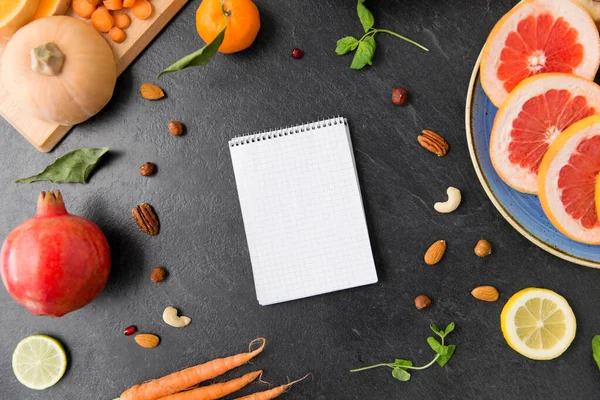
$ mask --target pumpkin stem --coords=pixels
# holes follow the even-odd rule
[[[55,43],[47,42],[34,49],[31,49],[30,53],[31,57],[31,69],[36,72],[49,76],[55,76],[59,74],[64,63],[64,55]]]

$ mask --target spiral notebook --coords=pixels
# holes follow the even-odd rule
[[[304,125],[243,136],[232,139],[229,144],[253,272],[257,298],[262,306],[374,283],[377,279],[367,228],[348,124],[346,118],[333,118]]]

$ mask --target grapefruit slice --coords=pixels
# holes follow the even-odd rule
[[[598,30],[592,18],[582,6],[572,0],[524,0],[500,19],[491,32],[483,49],[481,61],[481,81],[484,90],[493,103],[499,107],[515,87],[523,80],[534,75],[550,72],[558,72],[569,73],[581,76],[589,80],[593,80],[600,64],[600,40]]]
[[[595,194],[600,168],[600,115],[595,115],[577,122],[564,131],[549,148],[540,165],[539,180],[539,195],[542,206],[548,218],[557,229],[570,238],[579,242],[590,244],[600,244],[600,223],[595,202]]]
[[[559,73],[550,73],[533,76],[523,81],[512,92],[500,108],[495,118],[490,139],[490,156],[494,167],[499,175],[510,187],[525,193],[538,194],[538,173],[540,164],[548,148],[560,133],[570,125],[588,116],[600,113],[600,87],[595,83],[574,75]]]

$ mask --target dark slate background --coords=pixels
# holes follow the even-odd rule
[[[0,289],[0,399],[112,399],[131,385],[220,356],[246,350],[248,341],[260,335],[269,338],[266,350],[255,362],[227,375],[234,378],[254,368],[264,368],[266,381],[281,384],[310,372],[312,376],[284,396],[288,399],[583,399],[600,399],[600,374],[591,357],[590,340],[600,332],[600,272],[567,263],[535,247],[507,224],[488,200],[473,171],[465,140],[464,109],[469,77],[490,28],[513,4],[514,0],[370,1],[378,27],[393,29],[430,47],[429,54],[390,36],[379,36],[374,66],[358,72],[349,69],[351,57],[339,57],[333,52],[338,37],[361,34],[353,0],[258,1],[263,28],[251,49],[235,55],[219,55],[206,67],[155,79],[160,69],[202,45],[193,28],[197,2],[192,0],[119,80],[113,100],[101,114],[77,128],[50,154],[39,153],[5,122],[0,121],[1,198],[0,237],[34,214],[38,191],[61,188],[70,212],[90,218],[104,230],[112,247],[113,269],[107,288],[90,306],[59,319],[32,316]],[[380,283],[375,285],[268,307],[258,306],[227,142],[234,135],[333,116],[348,117]],[[555,361],[530,361],[508,348],[498,327],[501,308],[512,294],[527,286],[550,287],[568,298],[578,319],[578,335],[566,353]],[[11,370],[11,353],[20,339],[38,332],[59,338],[69,351],[69,370],[55,387],[42,392],[31,391],[17,382]],[[17,186],[13,180],[36,172],[59,156],[76,148],[110,146],[112,150],[87,185],[39,183]],[[448,366],[414,373],[410,383],[396,382],[385,369],[350,375],[349,368],[407,357],[422,365],[433,356],[425,341],[431,322],[443,325],[452,321],[458,326],[448,340],[459,347]],[[142,201],[154,205],[163,224],[158,237],[145,236],[131,220],[130,209]],[[424,127],[441,132],[451,144],[450,154],[440,159],[420,148],[415,138]],[[121,333],[130,323],[161,336],[162,344],[154,350],[143,349]],[[436,214],[431,204],[443,198],[449,184],[462,189],[464,200],[458,211],[449,215]],[[165,325],[160,316],[166,305],[173,305],[194,319],[189,327],[178,330]],[[443,238],[450,242],[444,261],[434,267],[425,266],[421,257],[430,243]],[[485,303],[472,299],[470,289],[481,284],[493,284],[502,291],[498,303]],[[136,90],[147,81],[160,83],[169,96],[158,102],[143,101]],[[487,259],[478,259],[471,250],[480,237],[492,241],[495,253]],[[410,90],[410,102],[403,109],[390,103],[391,90],[399,85]],[[166,267],[171,275],[163,284],[152,284],[147,275],[157,264]],[[174,118],[187,124],[187,135],[172,138],[165,125]],[[416,311],[412,299],[422,293],[431,296],[435,304],[428,310]],[[139,177],[137,166],[149,160],[159,165],[156,177]],[[293,46],[304,49],[305,57],[298,61],[289,57]],[[265,388],[254,383],[251,391]]]

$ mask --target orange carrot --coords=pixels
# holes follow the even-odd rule
[[[234,400],[271,400],[281,395],[287,391],[295,384],[305,379],[309,376],[307,375],[302,378],[284,385],[279,386],[266,391],[254,393],[240,398]]]
[[[92,15],[96,9],[96,7],[88,2],[88,0],[73,0],[72,5],[73,11],[79,16],[86,19],[90,19]]]
[[[134,4],[131,8],[132,12],[134,16],[142,20],[149,19],[152,14],[153,9],[151,4],[146,0],[136,0]]]
[[[130,26],[131,22],[131,18],[128,15],[123,12],[116,12],[112,13],[114,21],[114,26],[115,26],[121,29],[126,29]]]
[[[189,388],[200,383],[217,377],[232,369],[243,365],[262,352],[267,341],[263,338],[254,339],[250,344],[250,349],[256,342],[262,342],[261,346],[254,350],[247,353],[243,353],[228,357],[213,360],[203,364],[192,367],[173,373],[162,378],[136,385],[127,390],[120,396],[120,400],[155,400]]]
[[[212,400],[219,399],[240,390],[259,377],[264,371],[260,370],[245,375],[239,378],[221,383],[213,384],[209,386],[201,387],[191,390],[181,392],[160,398],[160,400]]]
[[[136,0],[124,0],[123,3],[123,7],[130,8],[135,4]]]
[[[104,6],[100,6],[94,12],[91,17],[92,23],[97,30],[101,32],[109,32],[112,27],[114,23],[112,15],[109,12]]]
[[[119,10],[123,8],[123,1],[121,0],[104,0],[103,3],[105,7],[109,10]]]
[[[121,29],[115,26],[115,27],[111,28],[108,34],[111,39],[112,40],[116,43],[121,43],[126,40],[126,35],[124,31]]]

